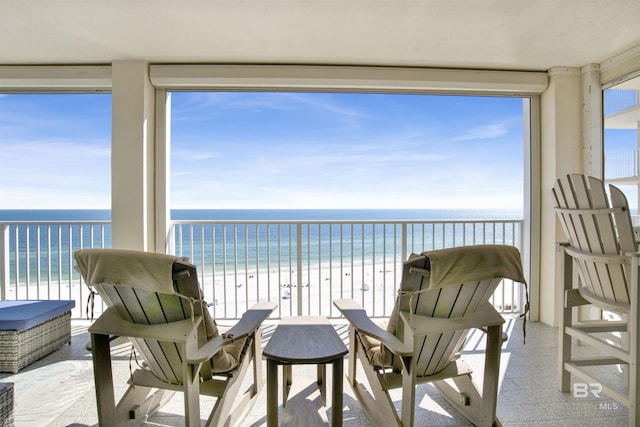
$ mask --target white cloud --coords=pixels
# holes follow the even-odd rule
[[[171,152],[172,160],[180,162],[180,161],[189,162],[199,162],[214,159],[220,156],[218,153],[198,150],[191,150],[179,149],[177,150],[172,150]]]
[[[498,138],[506,135],[514,124],[509,121],[507,122],[493,123],[472,128],[465,132],[458,135],[454,134],[453,136],[446,138],[447,141],[452,142],[480,140]]]
[[[417,111],[414,106],[385,114],[383,102],[374,108],[361,98],[354,103],[336,94],[283,93],[238,93],[207,92],[175,95],[178,102],[171,118],[179,123],[171,132],[179,131],[171,148],[172,207],[235,208],[442,208],[502,205],[521,199],[522,160],[505,161],[497,168],[495,159],[505,155],[502,150],[506,135],[513,139],[513,131],[521,126],[520,119],[499,116],[478,126],[462,117],[457,124],[453,112],[446,125],[433,118],[427,110]],[[110,196],[110,135],[77,137],[79,130],[86,130],[79,111],[58,119],[59,114],[43,114],[35,121],[32,116],[3,108],[0,126],[0,208],[59,207],[108,208]],[[468,141],[487,142],[480,144],[456,144]],[[519,130],[514,141],[521,144],[521,134]],[[505,181],[512,187],[500,187]]]

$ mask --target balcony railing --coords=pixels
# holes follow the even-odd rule
[[[640,176],[640,150],[632,150],[630,151],[609,152],[605,153],[605,175],[606,179],[617,179],[635,177]]]
[[[409,254],[434,249],[476,244],[508,244],[522,249],[523,235],[523,220],[359,221],[173,221],[168,253],[187,257],[196,265],[203,290],[217,319],[236,319],[255,301],[271,300],[279,303],[277,316],[308,315],[339,316],[331,302],[337,298],[353,298],[362,304],[373,318],[390,316],[402,273],[402,263]],[[111,226],[109,221],[73,222],[0,222],[0,249],[1,299],[72,299],[77,302],[72,316],[79,318],[86,315],[88,290],[73,267],[73,252],[80,248],[111,247]],[[523,306],[520,284],[505,280],[494,295],[492,302],[502,313],[519,312]],[[95,315],[101,314],[103,307],[98,303],[93,309]]]
[[[260,300],[279,301],[278,316],[307,315],[339,316],[331,302],[337,298],[352,298],[361,303],[372,317],[389,317],[393,306],[402,272],[402,262],[409,254],[434,249],[476,244],[507,244],[521,248],[523,227],[521,220],[467,221],[407,221],[252,221],[174,221],[171,246],[168,252],[187,257],[197,265],[206,300],[214,302],[213,309],[216,318],[237,318],[253,303]],[[504,312],[518,312],[522,306],[519,284],[505,283],[494,295],[493,304]]]
[[[111,247],[111,225],[109,221],[27,221],[17,222],[0,222],[0,248],[2,256],[0,258],[0,300],[31,299],[71,299],[77,301],[72,317],[79,318],[84,315],[89,291],[87,287],[80,283],[80,276],[74,269],[73,252],[82,248]]]

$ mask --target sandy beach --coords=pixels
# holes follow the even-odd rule
[[[333,305],[334,299],[351,298],[360,304],[371,317],[387,317],[391,314],[401,279],[402,263],[382,262],[376,263],[345,263],[305,265],[300,271],[294,268],[286,268],[222,270],[198,272],[201,287],[212,314],[217,319],[238,319],[251,305],[261,301],[273,301],[278,303],[278,309],[273,313],[272,318],[302,315],[322,315],[330,318],[341,317]],[[88,288],[78,278],[68,279],[41,279],[39,286],[33,283],[28,286],[11,284],[7,290],[7,299],[73,299],[77,303],[71,315],[75,318],[87,318],[96,317],[106,308],[97,297],[92,308]],[[498,287],[494,295],[494,304],[499,310],[505,307],[508,312],[514,306],[513,295],[518,290],[510,282]]]
[[[332,305],[333,300],[343,298],[351,298],[359,302],[371,315],[382,316],[390,314],[394,301],[400,277],[393,265],[378,266],[370,264],[351,267],[339,266],[309,266],[299,271],[295,269],[266,269],[231,272],[218,272],[205,274],[201,281],[206,299],[214,304],[212,309],[216,317],[229,318],[239,317],[251,305],[259,301],[278,301],[279,307],[273,315],[279,317],[298,315],[321,315],[335,318],[340,314]]]

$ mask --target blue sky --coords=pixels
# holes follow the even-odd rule
[[[444,96],[314,93],[173,93],[172,98],[172,203],[179,207],[262,208],[470,208],[485,207],[520,208],[522,204],[522,100],[513,98],[476,98]]]
[[[370,94],[177,92],[172,94],[171,208],[521,208],[523,183],[522,100],[517,98]],[[103,94],[80,95],[0,95],[0,209],[74,208],[97,209],[110,207],[111,97]]]
[[[33,95],[0,95],[0,209],[110,208],[111,95],[59,95]]]

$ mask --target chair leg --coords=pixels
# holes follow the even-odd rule
[[[243,380],[249,368],[249,364],[261,363],[261,359],[255,360],[255,353],[251,349],[254,343],[248,343],[247,354],[242,355],[240,363],[234,372],[228,378],[226,387],[221,396],[217,399],[212,412],[205,426],[231,426],[235,425],[244,418],[254,403],[260,390],[256,390],[255,385],[251,385],[244,393],[239,394],[240,388],[243,384]],[[253,340],[253,337],[249,337],[248,340]]]
[[[117,425],[117,419],[113,383],[110,348],[108,335],[96,334],[91,333],[91,345],[93,356],[93,365],[98,415],[99,421],[101,426],[110,426]]]
[[[349,351],[348,364],[347,379],[349,383],[352,387],[355,387],[357,383],[356,375],[357,365],[357,357],[356,340],[358,339],[356,335],[355,329],[352,325],[349,328]]]
[[[628,316],[628,338],[629,350],[631,361],[628,368],[629,376],[629,399],[630,403],[629,412],[629,426],[637,426],[640,421],[640,398],[638,392],[638,388],[640,385],[640,371],[638,368],[638,350],[640,346],[640,314],[637,312],[640,307],[640,270],[640,262],[638,257],[632,257],[630,288],[630,295],[631,309]]]
[[[502,338],[502,324],[488,327],[485,362],[482,398],[482,424],[490,426],[494,424],[496,417],[497,400]]]
[[[264,384],[264,380],[261,361],[262,355],[261,351],[262,345],[262,329],[258,328],[254,335],[253,345],[251,349],[252,353],[252,359],[254,360],[253,369],[253,384],[254,388],[253,392],[257,395],[262,388]],[[255,361],[259,361],[256,364]]]
[[[192,365],[184,363],[183,366],[183,394],[185,413],[185,426],[194,427],[200,427],[200,398],[199,393],[200,365]],[[186,347],[193,344],[188,340],[183,349],[182,354],[188,354]]]
[[[558,273],[560,277],[558,281],[564,285],[559,288],[556,298],[558,302],[560,323],[559,328],[559,347],[558,364],[559,380],[558,387],[564,393],[570,392],[570,388],[571,380],[569,372],[564,367],[566,362],[570,361],[572,357],[571,350],[571,337],[565,333],[565,327],[572,325],[572,307],[565,304],[565,299],[566,291],[572,288],[573,274],[572,259],[565,251],[563,246],[557,246],[560,268]]]
[[[360,358],[362,367],[367,379],[369,390],[362,383],[348,379],[356,396],[362,407],[367,414],[369,419],[374,425],[383,427],[396,426],[401,426],[402,424],[393,402],[386,388],[383,388],[379,375],[375,368],[369,364],[365,351],[359,343],[359,339],[356,338],[355,354],[349,358]]]
[[[408,427],[414,425],[415,411],[415,401],[416,379],[414,374],[415,370],[414,364],[412,363],[408,370],[404,369],[402,377],[402,399],[401,418],[403,426]]]
[[[640,421],[640,398],[638,392],[638,387],[640,384],[640,379],[639,372],[637,364],[633,364],[633,365],[629,367],[630,378],[629,385],[629,391],[630,395],[629,397],[631,405],[629,409],[629,426],[637,426]]]

